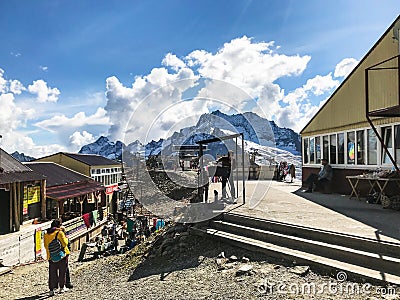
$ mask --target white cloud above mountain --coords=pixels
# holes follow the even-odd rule
[[[78,150],[83,146],[87,144],[92,143],[95,139],[95,137],[90,133],[84,130],[82,132],[76,131],[69,137],[69,143],[77,149],[75,150]]]
[[[106,94],[107,102],[105,108],[112,124],[109,132],[111,139],[118,139],[123,136],[126,129],[137,138],[144,137],[148,138],[151,130],[151,138],[163,137],[173,128],[184,118],[188,119],[198,113],[217,109],[229,113],[239,113],[251,110],[263,116],[276,121],[279,126],[288,127],[298,131],[320,107],[320,103],[312,104],[310,98],[321,97],[325,100],[327,95],[340,84],[339,79],[334,79],[331,72],[326,75],[317,75],[305,81],[304,85],[291,91],[286,91],[276,82],[282,78],[302,75],[311,59],[309,55],[288,55],[279,53],[280,47],[273,42],[255,42],[254,39],[244,36],[226,43],[214,53],[203,50],[196,50],[182,57],[169,53],[161,60],[164,67],[152,69],[148,75],[136,77],[131,87],[124,86],[116,76],[107,78]],[[336,68],[337,74],[345,74],[354,63],[351,59],[342,61]],[[184,102],[184,109],[170,108],[170,106],[183,106],[182,97],[187,93],[186,89],[191,89],[192,98]],[[175,81],[184,78],[191,78],[190,84],[179,87]],[[132,120],[127,127],[128,120]]]
[[[2,107],[0,129],[4,133],[4,144],[12,149],[27,150],[27,154],[35,156],[53,150],[76,150],[83,145],[92,142],[101,131],[107,131],[111,140],[123,140],[126,133],[128,139],[146,141],[166,137],[174,131],[194,123],[201,114],[218,109],[226,113],[242,113],[246,111],[253,111],[270,120],[275,120],[278,126],[291,128],[298,132],[317,111],[340,82],[359,62],[352,58],[346,58],[339,62],[331,72],[325,75],[317,74],[313,77],[305,80],[303,85],[292,90],[284,90],[280,79],[303,75],[311,59],[310,55],[288,55],[280,52],[281,48],[273,42],[257,42],[253,39],[245,36],[230,41],[214,52],[199,49],[180,57],[172,53],[167,53],[161,61],[161,66],[153,68],[148,74],[136,76],[130,85],[124,85],[116,75],[106,78],[105,94],[106,104],[98,103],[96,112],[87,113],[93,107],[85,107],[84,102],[75,108],[77,112],[72,109],[67,112],[54,113],[54,108],[46,114],[41,111],[50,103],[57,103],[62,94],[58,88],[50,87],[44,79],[35,80],[26,87],[18,80],[5,78],[4,71],[0,68],[0,99]],[[27,123],[57,136],[60,144],[53,144],[46,148],[35,145],[31,137],[22,133]],[[18,107],[18,98],[24,99],[24,109]],[[35,107],[35,102],[40,113],[25,107]],[[56,105],[67,107],[67,103],[63,102]],[[26,96],[30,94],[36,95],[35,99]],[[103,129],[94,131],[94,127]],[[311,99],[319,99],[318,103]]]
[[[110,125],[109,119],[106,115],[106,111],[100,106],[93,115],[88,115],[84,112],[77,112],[74,116],[70,117],[65,116],[64,114],[60,114],[56,115],[49,119],[43,120],[36,123],[35,122],[35,126],[42,128],[51,132],[56,132],[62,128],[76,128],[96,125],[100,125],[102,126],[106,125]]]

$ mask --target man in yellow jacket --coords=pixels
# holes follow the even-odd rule
[[[67,265],[68,261],[67,260],[70,253],[68,246],[68,239],[65,234],[61,228],[62,223],[60,219],[56,219],[52,221],[51,226],[47,231],[44,237],[44,244],[46,251],[47,255],[47,259],[49,262],[49,280],[48,282],[50,291],[49,293],[50,297],[54,295],[54,291],[59,285],[60,289],[60,294],[69,290],[65,285],[65,278]]]

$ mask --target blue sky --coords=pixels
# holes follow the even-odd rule
[[[216,107],[215,103],[205,101],[181,105],[179,101],[189,88],[193,88],[202,76],[220,80],[238,88],[255,100],[251,103],[240,94],[223,94],[230,87],[210,83],[206,88],[196,90],[197,96],[221,99],[231,106],[230,112],[262,109],[266,117],[275,120],[279,125],[299,130],[376,41],[399,14],[400,8],[397,1],[173,1],[0,1],[0,23],[2,44],[0,51],[0,132],[3,136],[0,145],[10,152],[17,150],[37,157],[59,150],[76,151],[84,144],[92,141],[101,135],[107,135],[112,139],[123,138],[124,127],[133,112],[157,123],[156,129],[149,138],[163,137],[167,123],[171,125],[176,114],[185,115],[188,111],[205,112]],[[140,102],[159,87],[164,98],[172,94],[164,86],[172,86],[173,96],[165,100],[149,99],[147,104]],[[142,125],[139,117],[135,128],[139,137],[144,135]],[[174,86],[173,81],[187,79],[185,86]],[[166,107],[171,107],[167,115],[159,114]]]

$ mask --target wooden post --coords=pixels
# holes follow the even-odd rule
[[[8,184],[9,196],[9,210],[9,232],[12,232],[13,230],[13,197],[12,184],[10,183]]]
[[[20,229],[19,215],[18,208],[17,190],[16,185],[18,185],[14,182],[12,185],[13,201],[13,211],[14,219],[15,231],[19,231]]]
[[[46,179],[42,179],[41,182],[41,216],[42,220],[46,220],[47,219],[46,210],[47,205],[46,188]]]

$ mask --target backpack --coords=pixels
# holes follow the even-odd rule
[[[65,257],[65,253],[62,247],[61,243],[58,239],[58,233],[60,232],[57,232],[55,238],[50,242],[48,246],[50,255],[50,260],[53,262],[57,262],[59,261]]]

